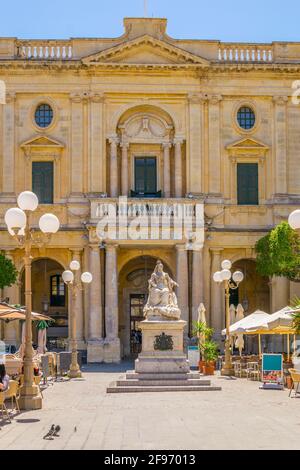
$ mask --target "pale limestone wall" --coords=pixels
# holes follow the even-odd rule
[[[177,40],[166,35],[166,21],[158,19],[126,19],[124,36],[111,39],[77,39],[53,42],[21,41],[13,39],[0,39],[0,78],[6,82],[8,103],[0,106],[0,218],[15,201],[17,193],[25,189],[31,189],[31,163],[38,160],[54,162],[54,206],[41,206],[34,215],[33,222],[45,211],[53,211],[64,226],[46,249],[34,250],[33,257],[51,257],[66,267],[76,251],[83,250],[81,257],[85,268],[93,270],[97,287],[95,297],[85,291],[78,310],[83,347],[90,345],[92,360],[118,360],[119,343],[112,337],[112,350],[103,340],[105,329],[105,276],[112,274],[104,271],[104,250],[98,253],[93,227],[86,228],[91,221],[90,202],[100,196],[121,194],[126,173],[128,191],[133,188],[133,156],[153,154],[159,159],[158,188],[173,198],[191,193],[204,199],[207,230],[203,251],[199,258],[203,264],[193,270],[191,260],[180,259],[180,263],[190,274],[179,295],[185,303],[191,298],[189,305],[184,306],[185,314],[195,317],[196,301],[204,300],[211,323],[219,330],[223,327],[224,305],[221,292],[211,282],[212,274],[224,257],[235,261],[255,258],[254,245],[270,228],[284,220],[300,201],[299,155],[300,147],[299,127],[300,107],[291,103],[292,84],[298,77],[300,44],[240,45],[221,44],[217,41]],[[179,255],[174,240],[165,240],[160,246],[150,241],[140,244],[130,240],[117,246],[117,273],[129,261],[143,254],[163,257],[175,274]],[[238,206],[236,198],[236,163],[253,161],[259,163],[259,206]],[[131,137],[125,154],[123,127],[134,117],[163,121],[166,132],[163,136],[144,123],[146,132]],[[284,285],[276,280],[272,282],[270,311],[287,304],[290,298],[300,293],[299,284]],[[32,122],[36,104],[48,102],[54,109],[54,122],[48,129],[40,129]],[[236,112],[243,103],[253,106],[256,116],[256,126],[250,131],[241,131],[236,122]],[[18,268],[22,269],[22,254],[7,233],[2,221],[0,235],[0,248],[11,251]],[[238,50],[236,60],[224,59],[224,50]],[[29,47],[39,55],[43,51],[44,57],[28,59]],[[255,59],[246,58],[242,50],[249,50]],[[117,292],[111,299],[114,306],[121,294]],[[119,302],[120,319],[127,314]],[[204,278],[199,281],[195,273],[202,273]],[[57,56],[57,50],[61,51],[63,58]],[[48,53],[54,55],[44,60]]]

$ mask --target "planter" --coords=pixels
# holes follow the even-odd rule
[[[202,373],[203,373],[203,369],[205,364],[205,361],[201,360],[199,360],[198,364],[199,372]]]
[[[208,362],[204,363],[203,367],[203,371],[204,375],[214,375],[215,369],[215,363],[213,360],[212,362]]]

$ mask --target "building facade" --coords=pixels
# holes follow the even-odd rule
[[[247,314],[258,308],[271,312],[286,305],[299,290],[298,285],[281,278],[263,279],[255,270],[255,242],[281,221],[300,203],[300,107],[292,102],[293,84],[300,74],[300,43],[232,44],[215,41],[173,39],[166,34],[166,19],[125,18],[125,32],[119,39],[21,40],[13,38],[0,38],[0,79],[6,84],[6,104],[0,105],[0,165],[0,246],[13,260],[20,273],[18,284],[4,290],[2,297],[13,303],[22,303],[24,282],[22,252],[7,232],[3,219],[5,211],[16,203],[16,197],[22,190],[33,190],[39,196],[40,206],[33,216],[34,224],[43,212],[54,212],[61,221],[61,229],[46,247],[33,249],[33,309],[46,312],[57,320],[48,334],[58,341],[68,335],[68,317],[71,311],[76,315],[79,349],[87,350],[88,362],[111,362],[136,353],[139,347],[137,328],[148,287],[147,281],[158,257],[162,260],[166,269],[179,284],[177,293],[183,319],[188,323],[186,337],[190,334],[199,304],[204,303],[209,321],[218,335],[224,326],[224,292],[212,279],[213,273],[220,269],[222,259],[228,258],[245,273],[245,280],[232,297],[233,304],[242,303]],[[84,269],[93,272],[93,284],[77,298],[72,307],[60,275],[72,259],[79,259]],[[125,236],[123,232],[138,217],[140,221],[154,214],[158,217],[157,236],[151,236],[144,226],[139,236]],[[110,207],[115,207],[117,237],[110,237],[97,229],[98,221],[109,214]],[[2,335],[7,342],[19,343],[20,333],[18,325],[2,325]],[[176,212],[179,206],[189,221],[188,230],[176,235]],[[191,245],[190,234],[198,223],[199,242]]]

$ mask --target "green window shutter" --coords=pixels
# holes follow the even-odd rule
[[[32,162],[32,190],[38,197],[39,203],[44,204],[53,204],[53,162]]]
[[[146,157],[142,158],[138,156],[135,160],[135,189],[136,193],[148,195],[154,194],[157,192],[156,177],[157,179],[156,162],[156,157]]]
[[[238,163],[237,166],[237,199],[239,205],[259,205],[258,184],[258,163]]]

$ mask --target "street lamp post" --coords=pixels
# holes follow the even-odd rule
[[[73,260],[70,264],[70,270],[65,270],[62,275],[63,280],[68,287],[71,298],[71,303],[72,309],[70,317],[70,330],[71,334],[70,337],[71,353],[72,351],[70,369],[68,374],[70,378],[76,378],[81,377],[81,373],[80,368],[78,362],[77,344],[76,333],[76,315],[74,311],[74,307],[77,295],[83,288],[83,284],[88,284],[92,282],[92,274],[89,272],[85,272],[80,275],[80,264],[77,260]]]
[[[230,346],[230,289],[237,289],[239,284],[243,281],[244,277],[243,273],[241,271],[237,271],[232,274],[231,269],[232,265],[229,260],[224,260],[222,263],[222,270],[215,272],[212,279],[220,285],[224,283],[225,293],[225,307],[226,329],[225,352],[225,361],[222,366],[221,375],[224,376],[232,376],[234,372],[232,364]]]
[[[299,231],[300,227],[300,211],[299,209],[294,211],[289,215],[288,222],[291,228],[292,228]]]
[[[33,373],[34,365],[33,360],[32,337],[32,320],[31,316],[32,308],[31,275],[31,267],[32,259],[31,250],[34,245],[41,247],[49,242],[52,234],[56,233],[59,229],[59,220],[55,215],[47,213],[41,216],[39,220],[39,226],[41,233],[31,226],[30,218],[32,213],[38,206],[38,198],[33,192],[25,191],[19,194],[17,201],[18,207],[8,209],[5,214],[5,221],[8,231],[24,250],[25,282],[25,308],[26,312],[25,327],[25,346],[23,364],[24,362],[24,383],[21,387],[19,404],[21,409],[28,410],[42,408],[42,398],[38,388],[33,381]]]

